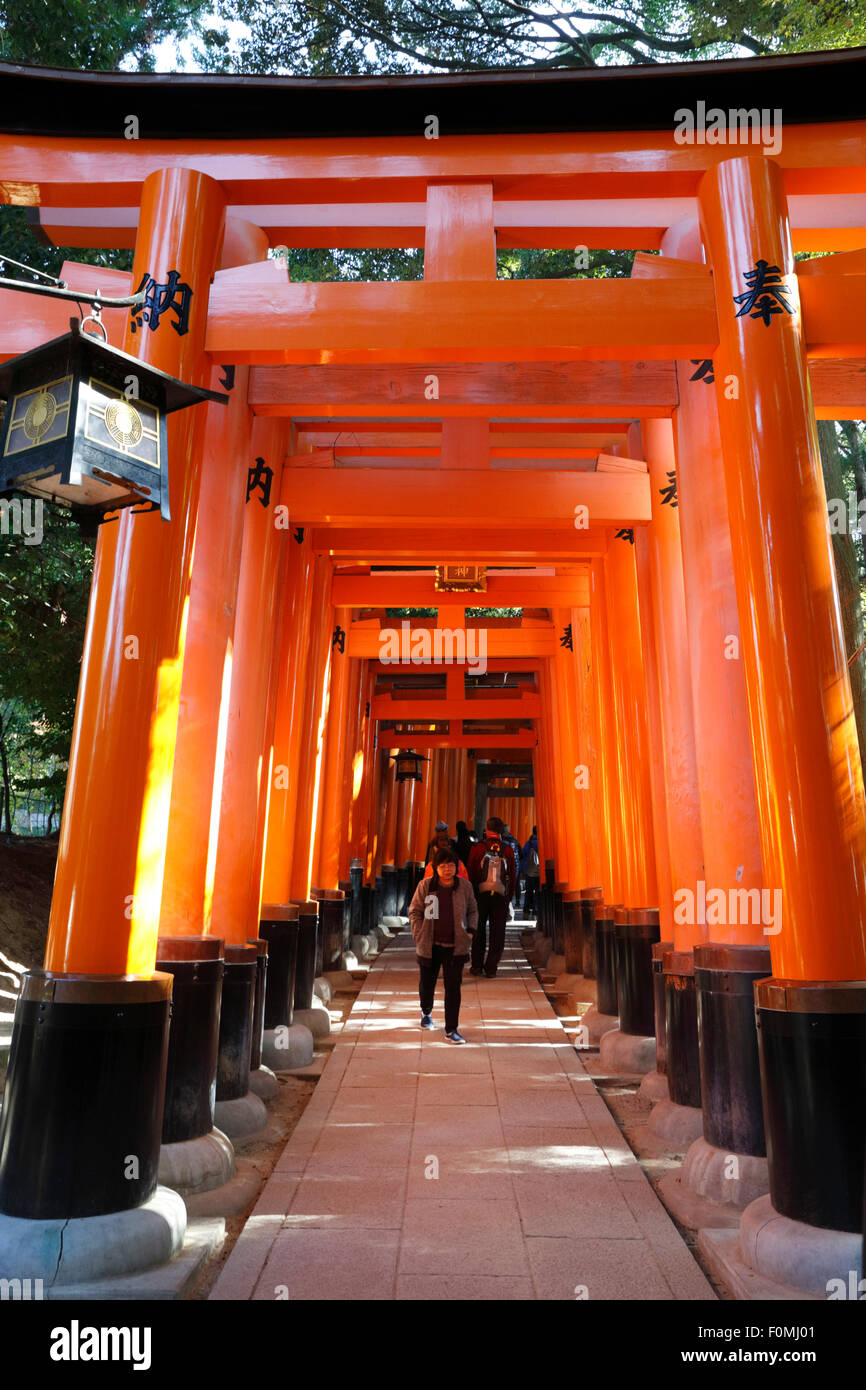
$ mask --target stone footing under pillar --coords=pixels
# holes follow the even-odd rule
[[[552,939],[541,934],[528,950],[528,960],[533,969],[543,968],[551,955],[553,946]]]
[[[356,934],[351,937],[350,944],[352,953],[360,960],[366,959],[371,953],[370,943],[368,937]]]
[[[308,1029],[314,1039],[327,1037],[331,1032],[330,1016],[323,1003],[314,997],[313,1006],[309,1009],[295,1009],[293,1014],[294,1020],[294,1026],[302,1026]]]
[[[207,1134],[186,1141],[164,1144],[160,1147],[158,1178],[161,1184],[178,1192],[184,1197],[209,1191],[227,1183],[235,1174],[234,1150],[228,1135],[213,1127]]]
[[[647,1121],[647,1129],[654,1138],[671,1143],[677,1148],[690,1145],[703,1134],[703,1116],[700,1107],[684,1106],[667,1099],[657,1102]]]
[[[305,1026],[296,1022],[290,1026],[286,1025],[273,1029],[266,1029],[264,1033],[262,1052],[263,1064],[277,1072],[283,1070],[289,1070],[308,1065],[313,1059],[314,1045],[312,1032]]]
[[[655,1038],[623,1033],[618,1026],[604,1033],[600,1040],[599,1049],[600,1061],[610,1071],[626,1074],[644,1074],[654,1069],[656,1062]]]
[[[338,992],[355,991],[359,988],[359,981],[355,979],[350,970],[349,968],[325,972],[325,976],[332,990],[332,996]],[[357,962],[353,968],[357,969]]]
[[[8,1279],[42,1279],[46,1287],[76,1285],[148,1270],[174,1259],[183,1247],[187,1217],[183,1198],[175,1191],[160,1185],[151,1200],[131,1210],[81,1218],[29,1219],[0,1215],[0,1277]]]
[[[332,996],[332,991],[330,983],[326,976],[324,975],[314,979],[314,994],[326,1007],[331,1002]]]
[[[654,1104],[659,1101],[669,1099],[669,1089],[667,1076],[656,1069],[644,1075],[637,1094],[640,1098]]]
[[[805,1300],[838,1301],[859,1300],[862,1275],[862,1234],[821,1229],[781,1216],[773,1207],[768,1194],[749,1204],[742,1215],[739,1234],[712,1230],[700,1231],[697,1247],[706,1258],[713,1272],[738,1298],[761,1300]]]
[[[660,1193],[666,1205],[680,1223],[693,1229],[732,1227],[739,1228],[740,1214],[745,1207],[768,1192],[770,1186],[767,1159],[716,1148],[701,1137],[691,1145],[679,1170],[664,1177],[660,1184]]]
[[[590,1046],[598,1046],[602,1038],[611,1031],[619,1028],[619,1021],[616,1016],[600,1013],[597,1007],[593,1006],[582,1016],[581,1023],[587,1030],[587,1037]]]
[[[265,1064],[255,1069],[251,1070],[249,1080],[249,1090],[264,1101],[272,1100],[279,1093],[279,1084],[271,1068]]]
[[[262,1100],[249,1091],[245,1096],[216,1102],[214,1116],[216,1125],[233,1141],[246,1139],[265,1130],[268,1124],[267,1110]]]

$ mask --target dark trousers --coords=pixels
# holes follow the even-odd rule
[[[495,976],[504,949],[506,928],[507,906],[504,895],[482,891],[478,896],[478,926],[472,942],[472,969],[478,972],[483,971],[489,977]],[[485,950],[487,943],[487,928],[488,920],[490,927],[490,942],[485,961]]]
[[[461,993],[462,972],[468,957],[464,955],[454,956],[454,947],[432,944],[432,959],[417,956],[420,976],[419,991],[421,1010],[424,1015],[432,1014],[436,986],[441,966],[443,977],[445,996],[445,1031],[452,1032],[458,1028]]]
[[[526,885],[525,890],[523,907],[524,913],[532,910],[537,911],[537,902],[539,883],[539,876],[527,876],[525,880]]]

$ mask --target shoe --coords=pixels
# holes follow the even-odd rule
[[[422,1015],[420,1026],[425,1029],[432,1029],[434,1026],[432,1018],[430,1015]]]
[[[466,1042],[465,1038],[456,1030],[444,1033],[446,1038],[453,1043],[462,1044]]]
[[[472,975],[477,977],[483,975],[483,970],[472,967],[469,972]]]
[[[489,973],[485,972],[485,978],[491,979],[496,978],[496,971]]]

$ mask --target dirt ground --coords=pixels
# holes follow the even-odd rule
[[[42,965],[57,853],[57,839],[24,838],[17,837],[9,844],[0,840],[0,950],[9,962],[28,968],[37,968]]]

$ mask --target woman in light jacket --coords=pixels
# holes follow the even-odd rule
[[[457,875],[458,858],[450,849],[439,849],[434,856],[432,877],[419,881],[409,908],[410,927],[415,941],[420,975],[419,990],[422,1015],[421,1028],[433,1029],[432,1013],[436,985],[441,967],[445,991],[445,1037],[453,1043],[466,1042],[458,1031],[462,973],[468,959],[478,916],[477,904],[471,885]]]

